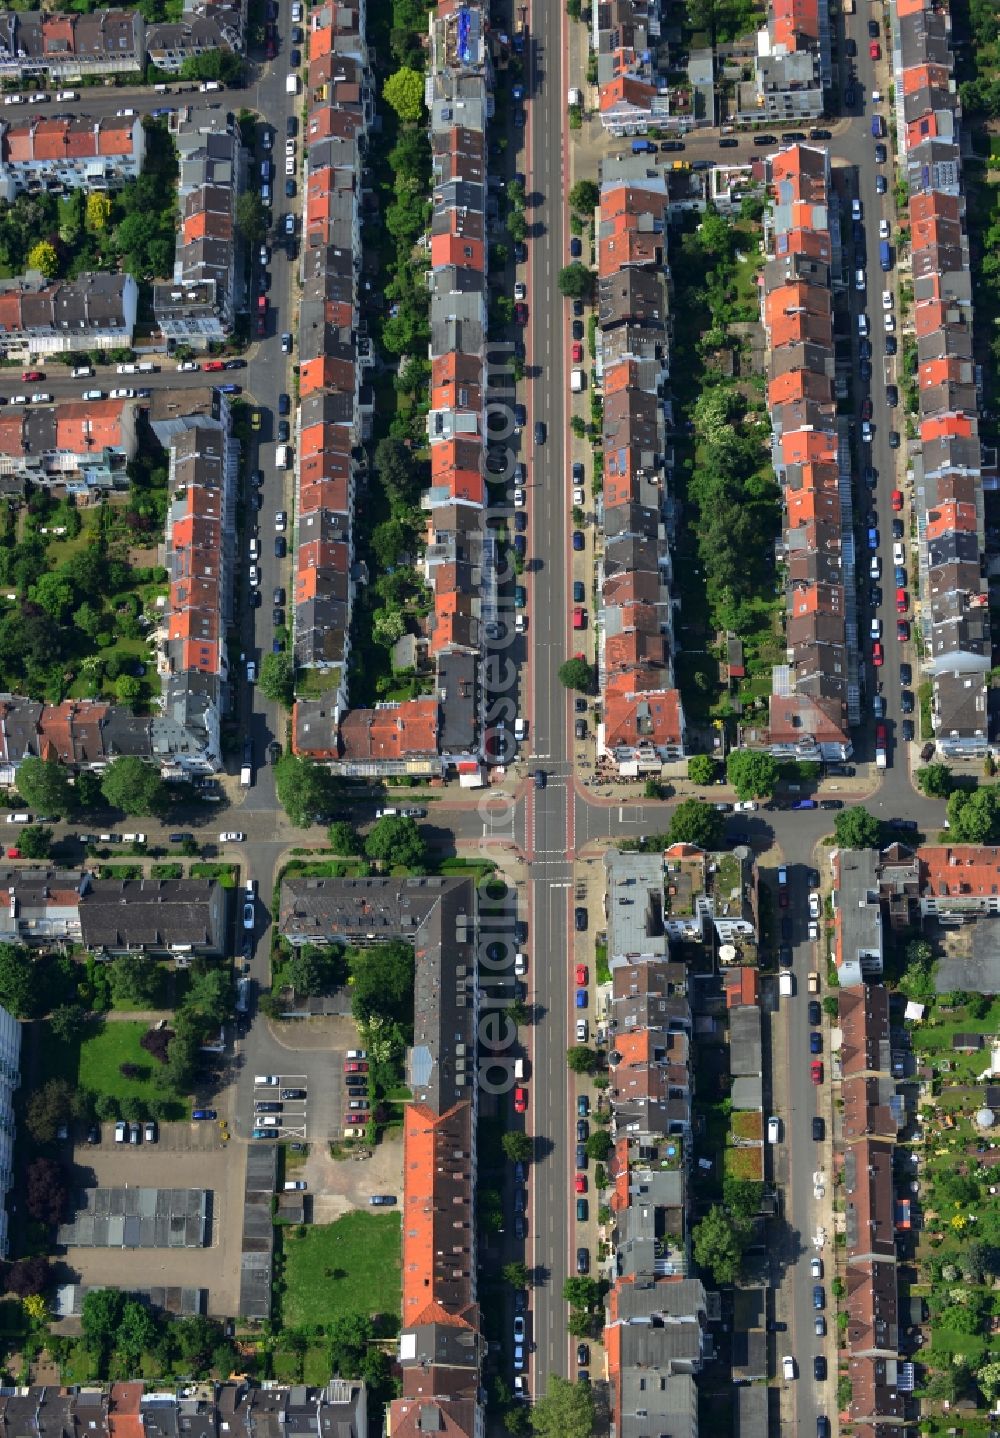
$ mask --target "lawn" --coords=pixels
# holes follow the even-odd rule
[[[332,1224],[297,1230],[286,1230],[283,1236],[286,1289],[282,1304],[285,1325],[329,1324],[334,1318],[350,1312],[399,1314],[401,1303],[401,1219],[399,1213],[379,1214],[351,1212]]]
[[[80,1046],[78,1081],[80,1087],[97,1094],[108,1094],[119,1099],[134,1097],[146,1100],[163,1099],[165,1093],[154,1083],[154,1073],[158,1065],[138,1042],[150,1026],[144,1022],[114,1021],[107,1023],[92,1036],[84,1039]],[[120,1072],[121,1064],[135,1064],[142,1069],[142,1077],[125,1078]]]

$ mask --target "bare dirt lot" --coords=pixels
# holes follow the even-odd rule
[[[113,1144],[113,1125],[105,1124],[102,1145],[75,1149],[72,1188],[136,1186],[211,1190],[211,1245],[206,1249],[102,1249],[77,1247],[66,1250],[63,1260],[83,1285],[109,1285],[125,1289],[165,1284],[208,1289],[208,1313],[219,1317],[235,1315],[238,1306],[246,1147],[233,1139],[224,1145],[215,1123],[162,1125],[159,1143],[135,1147]]]

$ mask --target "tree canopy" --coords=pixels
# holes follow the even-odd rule
[[[575,260],[560,270],[558,278],[558,285],[559,291],[564,297],[573,299],[577,298],[584,299],[589,297],[593,288],[593,273],[579,261]]]
[[[533,1404],[530,1415],[532,1429],[537,1438],[591,1438],[594,1429],[595,1415],[593,1394],[589,1384],[572,1383],[551,1372],[547,1377],[545,1395]]]
[[[956,790],[948,798],[947,809],[951,841],[958,843],[983,844],[993,842],[1000,832],[1000,788],[996,785],[985,785],[972,791]]]
[[[333,800],[336,793],[336,781],[328,771],[308,758],[286,753],[278,761],[274,769],[275,782],[278,799],[292,823],[301,827],[317,822]]]
[[[560,664],[558,671],[558,677],[561,684],[566,688],[576,690],[583,693],[589,693],[593,690],[594,678],[594,667],[584,659],[572,658]]]
[[[938,762],[925,766],[917,771],[916,780],[918,786],[924,794],[930,797],[947,798],[953,787],[953,781],[952,772],[948,765]]]
[[[103,795],[109,804],[130,816],[162,815],[168,807],[169,792],[158,771],[138,757],[125,755],[112,760],[104,774],[101,783]]]
[[[0,942],[0,1004],[17,1018],[28,1018],[39,1012],[39,997],[34,981],[33,962],[29,951],[23,946]]]
[[[427,847],[422,832],[412,817],[387,815],[377,820],[365,838],[364,845],[365,854],[369,859],[418,871],[426,867]]]
[[[707,786],[714,783],[716,776],[717,768],[716,761],[710,756],[706,754],[697,754],[690,757],[687,764],[687,776],[690,781],[702,786]]]
[[[594,1048],[584,1045],[573,1045],[567,1051],[567,1064],[571,1071],[580,1074],[591,1074],[597,1071],[601,1064],[601,1058]]]
[[[599,202],[600,196],[599,186],[593,181],[588,179],[581,179],[571,187],[568,198],[571,208],[585,215],[591,215]]]
[[[375,1017],[413,1027],[414,950],[403,941],[392,941],[368,948],[351,950],[347,956],[352,988],[352,1011],[358,1023],[366,1023]]]
[[[772,755],[765,751],[733,749],[727,757],[727,776],[740,800],[767,799],[772,795],[778,779],[778,766]]]
[[[403,121],[418,122],[422,119],[424,112],[424,80],[420,73],[404,65],[387,78],[383,86],[383,97]]]
[[[731,1286],[739,1275],[748,1238],[748,1229],[745,1222],[729,1215],[721,1205],[714,1205],[692,1230],[693,1252],[697,1263],[710,1274],[713,1282],[723,1286]]]
[[[50,827],[38,824],[31,824],[23,827],[18,836],[17,845],[23,857],[30,859],[44,859],[50,856],[53,835],[53,831]]]
[[[859,849],[878,847],[881,839],[881,822],[863,806],[855,805],[840,811],[836,816],[834,832],[837,845],[844,848]]]
[[[716,849],[721,845],[724,829],[724,817],[712,806],[697,798],[692,798],[683,801],[676,806],[671,817],[668,834],[670,843],[689,843],[706,850]]]
[[[264,655],[261,663],[258,681],[258,686],[264,697],[287,708],[291,708],[294,698],[294,663],[292,655],[286,651],[278,653],[271,652]]]

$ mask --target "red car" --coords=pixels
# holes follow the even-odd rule
[[[870,396],[865,396],[861,408],[861,419],[867,421],[871,420],[873,412],[873,404]]]
[[[900,642],[908,642],[910,637],[910,626],[908,620],[903,619],[897,621],[897,640]]]
[[[22,373],[22,381],[40,381],[45,379],[45,372],[34,370],[29,370]]]
[[[345,1124],[348,1126],[360,1126],[366,1124],[368,1120],[368,1114],[351,1113],[345,1116]]]
[[[263,338],[266,334],[266,321],[264,315],[257,315],[255,323],[255,333],[258,338]]]
[[[368,1063],[364,1061],[351,1061],[345,1061],[343,1068],[346,1074],[357,1073],[368,1073]]]
[[[572,346],[571,356],[573,364],[580,364],[583,360],[583,347],[581,342],[574,342]]]
[[[514,1108],[516,1113],[521,1114],[526,1113],[527,1109],[528,1096],[525,1088],[517,1086],[514,1090]]]
[[[586,965],[582,964],[577,964],[575,970],[575,982],[577,986],[582,988],[587,986],[588,982],[588,970]]]
[[[526,325],[528,321],[528,309],[526,303],[519,302],[514,305],[514,318],[515,322],[521,325]]]
[[[7,849],[7,857],[10,859],[18,859],[21,857],[21,853],[19,849],[15,847],[11,847]]]
[[[872,662],[874,667],[881,667],[884,662],[884,655],[881,642],[875,641],[872,646]]]
[[[904,497],[902,492],[897,489],[892,491],[891,496],[891,505],[894,512],[902,512],[904,501]]]
[[[787,885],[783,885],[779,887],[779,907],[784,908],[789,908],[789,897]]]
[[[587,1175],[580,1173],[575,1176],[575,1192],[578,1194],[583,1194],[587,1192]]]
[[[257,310],[258,314],[263,315],[267,313],[268,307],[268,300],[267,296],[263,294],[259,294],[257,298]]]
[[[208,372],[216,372],[225,370],[225,363],[221,360],[211,360],[204,363],[202,366],[203,371]]]
[[[268,27],[265,37],[265,56],[267,60],[271,60],[275,58],[276,50],[276,40],[275,35],[271,27]]]
[[[874,40],[869,47],[869,55],[872,60],[879,60],[881,56],[880,44]]]
[[[887,726],[882,722],[876,723],[875,736],[876,746],[882,748],[886,747],[887,741]]]
[[[818,1085],[822,1083],[823,1079],[823,1065],[822,1061],[818,1059],[814,1059],[810,1065],[810,1074],[813,1084]]]
[[[897,588],[896,593],[896,606],[898,614],[905,614],[908,606],[908,592],[903,588]]]
[[[586,620],[585,610],[579,606],[573,608],[572,622],[574,630],[581,630],[585,628]]]

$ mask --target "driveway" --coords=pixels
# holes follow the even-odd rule
[[[104,1124],[102,1145],[75,1149],[72,1182],[73,1190],[89,1187],[146,1187],[208,1189],[211,1196],[211,1233],[208,1249],[137,1249],[67,1248],[62,1261],[75,1273],[77,1282],[87,1286],[112,1286],[127,1290],[165,1285],[208,1289],[207,1312],[222,1318],[238,1312],[246,1152],[243,1144],[223,1141],[216,1123],[162,1124],[160,1143],[135,1148],[113,1144],[113,1125]]]

